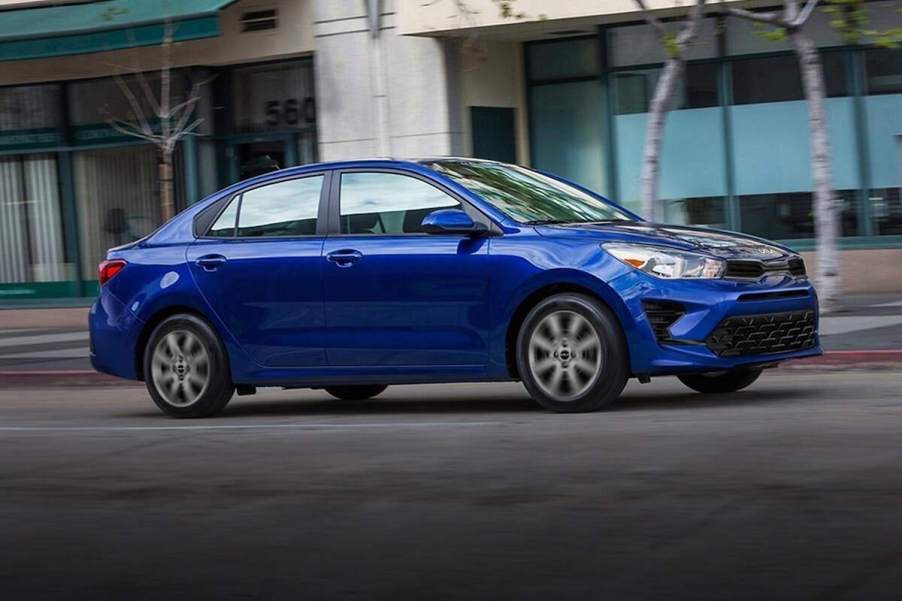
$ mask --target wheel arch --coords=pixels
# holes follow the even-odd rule
[[[561,281],[543,285],[529,293],[526,297],[521,300],[514,310],[505,333],[505,361],[508,372],[513,379],[520,379],[516,363],[516,347],[518,335],[526,317],[532,309],[545,299],[556,294],[567,293],[573,293],[586,296],[598,302],[612,313],[625,345],[628,347],[628,338],[624,327],[623,318],[618,308],[595,289],[585,284],[571,281]],[[626,356],[628,371],[632,374],[630,355],[627,351]]]
[[[205,322],[219,339],[220,343],[226,349],[222,336],[211,319],[195,308],[185,305],[170,305],[162,308],[155,312],[146,320],[137,340],[135,352],[135,370],[139,380],[144,380],[144,361],[147,343],[154,330],[165,320],[176,315],[189,315]]]

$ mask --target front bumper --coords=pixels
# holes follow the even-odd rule
[[[787,275],[769,276],[756,282],[728,280],[663,280],[633,271],[614,279],[611,284],[623,299],[633,322],[625,328],[633,375],[662,375],[723,370],[737,367],[772,363],[822,354],[817,334],[818,317],[816,292],[808,280]],[[648,310],[649,302],[680,308],[681,315],[669,325],[662,328],[661,317]]]

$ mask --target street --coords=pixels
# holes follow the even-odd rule
[[[0,394],[0,585],[4,598],[263,599],[897,599],[902,581],[902,374],[898,371],[818,372],[775,369],[746,391],[721,397],[693,394],[672,377],[628,386],[620,405],[597,414],[555,415],[538,410],[518,384],[393,387],[376,400],[354,404],[332,401],[321,391],[272,391],[235,399],[218,420],[178,421],[162,417],[139,387],[4,389]]]

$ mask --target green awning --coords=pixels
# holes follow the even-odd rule
[[[18,60],[100,52],[162,43],[166,21],[173,22],[173,38],[177,41],[214,37],[220,34],[218,11],[235,0],[105,0],[92,2],[4,10],[0,10],[0,61]]]

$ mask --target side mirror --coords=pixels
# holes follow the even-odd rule
[[[421,223],[421,227],[426,233],[435,234],[457,234],[472,235],[481,233],[487,231],[484,225],[478,224],[464,211],[460,209],[440,209],[427,214]]]

